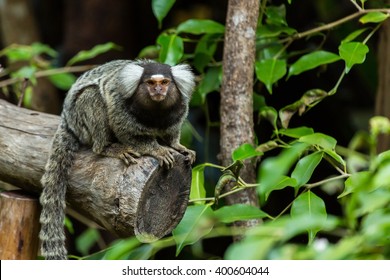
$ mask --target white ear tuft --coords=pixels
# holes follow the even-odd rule
[[[131,97],[135,91],[138,86],[144,70],[144,68],[138,65],[133,63],[130,63],[125,66],[124,66],[119,75],[120,83],[123,87],[124,93],[127,98]]]
[[[190,66],[186,64],[178,64],[180,65],[172,66],[171,69],[172,75],[175,81],[176,85],[180,91],[182,95],[189,99],[190,97],[191,99],[192,92],[195,86],[195,77],[191,70]]]

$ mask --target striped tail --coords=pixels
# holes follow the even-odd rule
[[[68,128],[65,122],[62,119],[54,137],[48,161],[45,168],[45,172],[41,180],[43,190],[40,198],[40,202],[42,206],[41,217],[40,215],[41,230],[39,236],[41,243],[41,254],[48,260],[63,260],[67,259],[67,252],[65,244],[65,236],[64,225],[66,202],[66,193],[68,185],[68,173],[72,165],[75,153],[79,147],[79,142]]]

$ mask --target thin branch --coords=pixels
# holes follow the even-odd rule
[[[71,66],[53,69],[41,70],[36,72],[35,75],[36,78],[40,78],[49,76],[57,74],[70,73],[84,72],[96,66],[97,65],[84,65],[80,66]],[[14,77],[16,78],[11,78],[1,81],[0,82],[0,88],[20,82],[21,82],[25,79],[22,77]]]
[[[303,38],[313,34],[328,30],[336,27],[355,18],[368,13],[373,12],[381,12],[390,14],[390,9],[368,9],[364,10],[362,9],[357,12],[335,21],[306,31],[294,34],[291,36],[286,38],[279,41],[281,43],[289,42],[289,41]]]
[[[322,185],[329,182],[341,179],[344,179],[350,177],[350,174],[343,174],[341,175],[326,179],[313,183],[309,184],[305,184],[304,187],[308,188],[306,189],[311,189],[318,186]]]
[[[359,6],[356,2],[356,0],[351,0],[349,1],[353,3],[352,4],[359,10],[357,11],[362,11],[363,9],[363,8]]]

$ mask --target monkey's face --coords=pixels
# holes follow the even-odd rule
[[[159,102],[163,101],[166,97],[169,90],[169,88],[171,84],[171,79],[164,76],[164,75],[159,74],[157,75],[153,75],[149,78],[148,78],[143,82],[145,83],[149,93],[150,97],[153,101]]]

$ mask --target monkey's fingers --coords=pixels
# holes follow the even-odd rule
[[[137,163],[137,160],[132,156],[128,153],[122,153],[124,154],[120,155],[120,159],[127,165],[133,164]]]
[[[161,149],[160,149],[155,156],[159,161],[160,166],[163,166],[167,168],[168,169],[172,168],[174,165],[175,160],[174,157],[174,152],[171,148],[165,147]]]

